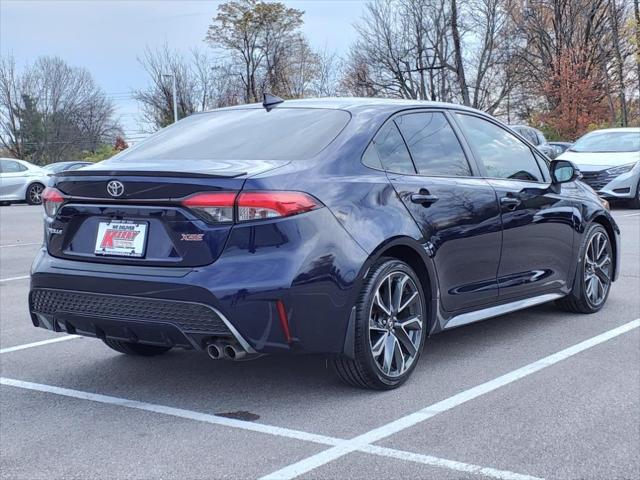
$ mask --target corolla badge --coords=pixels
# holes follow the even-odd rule
[[[122,182],[115,180],[111,180],[113,181],[108,182],[106,187],[108,194],[112,196],[113,197],[120,197],[124,192],[124,186]]]

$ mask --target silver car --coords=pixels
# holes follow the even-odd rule
[[[525,125],[509,125],[510,128],[534,145],[537,150],[552,159],[557,156],[555,148],[550,145],[541,131],[532,127]]]
[[[42,200],[42,192],[47,184],[49,178],[49,174],[41,168],[26,161],[8,158],[0,158],[0,204],[25,201],[29,204],[33,205],[40,204]]]
[[[583,175],[582,181],[588,184],[603,197],[610,199],[628,200],[633,208],[640,208],[640,128],[614,128],[593,131],[583,136],[557,159],[568,160],[577,165]]]

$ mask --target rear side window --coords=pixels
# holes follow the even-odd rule
[[[415,170],[410,156],[404,141],[394,122],[389,120],[376,135],[363,158],[364,163],[375,168],[375,162],[373,165],[369,163],[374,161],[371,149],[372,144],[384,169],[390,172],[416,174]]]
[[[531,150],[526,144],[506,130],[482,118],[458,113],[457,116],[462,124],[465,135],[485,166],[489,177],[543,182],[541,171]]]
[[[113,161],[169,160],[306,160],[316,155],[337,137],[350,120],[350,114],[344,110],[276,107],[269,112],[262,108],[254,108],[223,110],[193,115],[156,133],[148,139],[114,157]]]
[[[3,173],[16,173],[26,171],[27,169],[25,166],[15,161],[9,160],[0,160],[0,171]]]
[[[396,118],[395,120],[405,140],[419,174],[426,175],[457,176],[471,176],[471,171],[463,150],[450,124],[442,112],[410,113]]]

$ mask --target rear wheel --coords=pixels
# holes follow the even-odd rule
[[[364,283],[363,288],[356,306],[356,314],[354,359],[342,357],[333,360],[333,367],[340,379],[351,385],[363,388],[385,390],[396,388],[409,377],[416,365],[422,350],[426,334],[426,308],[424,296],[419,279],[410,266],[399,260],[383,258],[371,268]]]
[[[171,347],[165,347],[135,343],[109,339],[104,339],[103,342],[112,349],[124,354],[142,356],[156,356],[165,353],[171,349]]]
[[[574,292],[556,302],[564,310],[577,313],[595,313],[603,307],[609,295],[613,270],[613,252],[610,239],[605,229],[599,224],[592,224],[589,228],[581,247],[580,260],[576,273],[577,277],[574,283]]]
[[[25,201],[30,205],[38,205],[42,203],[42,193],[44,189],[43,185],[39,183],[34,183],[27,188]]]

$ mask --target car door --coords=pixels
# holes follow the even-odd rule
[[[27,172],[27,168],[23,165],[16,161],[7,159],[2,159],[0,162],[0,199],[9,200],[19,199],[25,184],[25,176]]]
[[[371,157],[375,148],[391,183],[423,234],[423,243],[427,252],[433,259],[438,279],[442,307],[449,312],[496,301],[498,295],[496,278],[500,255],[501,235],[500,212],[494,190],[486,180],[477,177],[445,111],[413,111],[396,116],[385,124],[376,136],[365,155]]]
[[[568,287],[574,260],[574,204],[567,192],[572,186],[551,185],[547,163],[532,148],[499,124],[488,118],[468,113],[456,113],[456,118],[487,180],[494,187],[500,203],[503,228],[502,250],[498,275],[501,299],[529,296],[548,291],[558,291]]]

